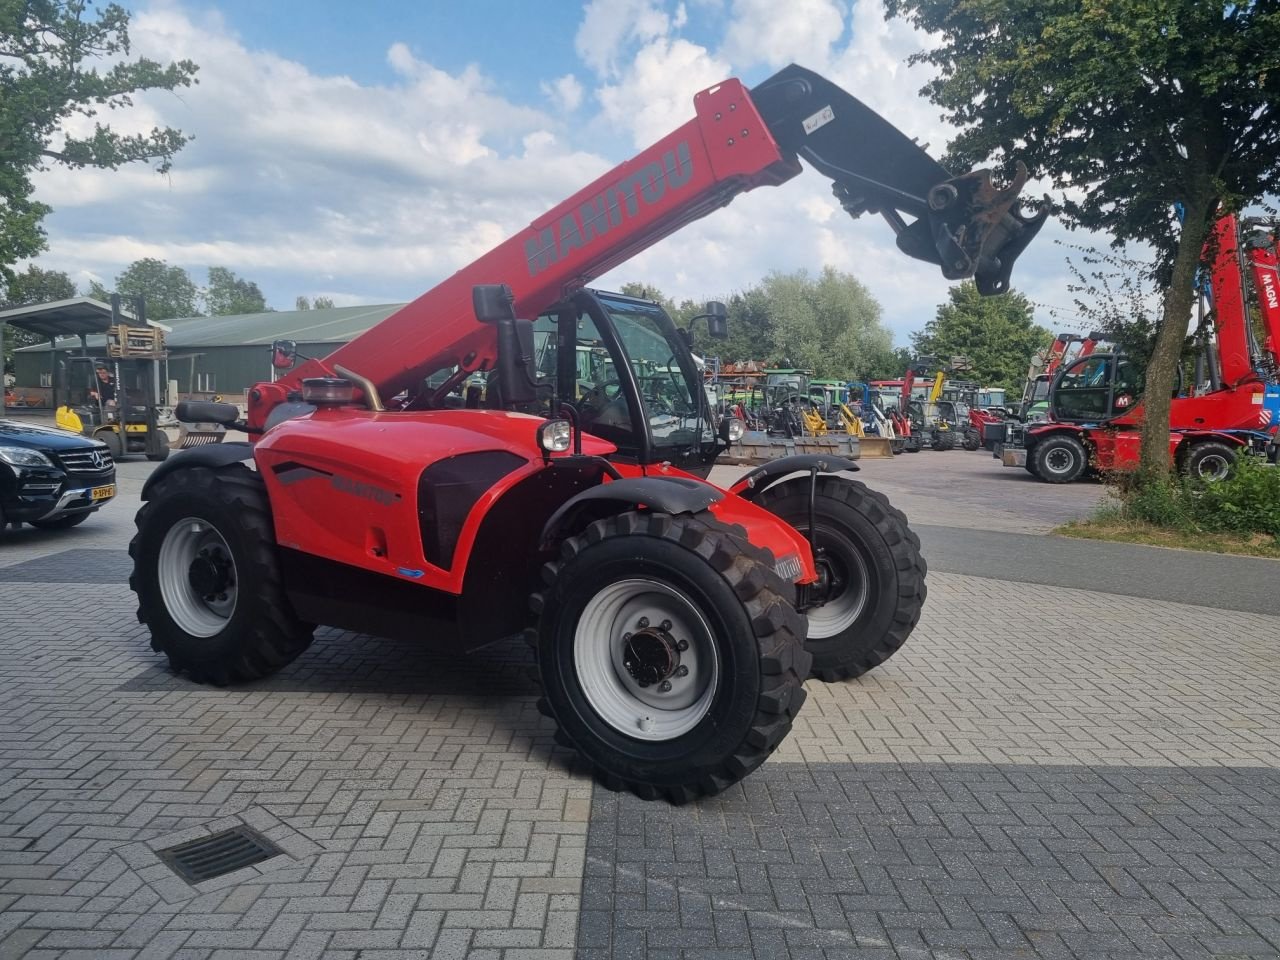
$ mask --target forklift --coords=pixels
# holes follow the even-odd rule
[[[167,356],[162,329],[146,325],[143,297],[134,298],[136,326],[125,324],[119,294],[112,295],[112,325],[107,334],[106,359],[70,355],[57,362],[57,372],[66,402],[55,411],[56,424],[63,429],[102,441],[107,445],[114,460],[120,460],[132,455],[143,455],[150,461],[165,461],[170,451],[169,437],[163,425],[173,419],[171,408],[162,404],[164,386],[168,385]]]

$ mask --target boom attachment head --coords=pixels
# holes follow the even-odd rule
[[[1041,228],[1050,210],[1046,199],[1030,217],[1017,210],[1017,199],[1029,175],[1019,161],[1013,181],[1001,188],[992,183],[990,170],[975,170],[955,177],[899,130],[834,83],[805,68],[793,64],[751,90],[751,96],[780,148],[799,156],[833,180],[833,191],[846,211],[856,218],[865,212],[880,213],[895,231],[899,248],[909,256],[939,265],[947,280],[974,278],[980,293],[986,295],[1006,292],[1014,261]],[[908,224],[902,215],[916,218]]]

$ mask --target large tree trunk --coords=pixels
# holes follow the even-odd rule
[[[1164,294],[1161,320],[1154,350],[1146,370],[1143,404],[1145,415],[1142,430],[1138,483],[1168,476],[1171,466],[1169,452],[1170,402],[1176,383],[1177,369],[1187,334],[1195,295],[1193,282],[1208,228],[1208,217],[1215,202],[1205,197],[1186,203],[1185,216],[1175,256],[1170,284]]]

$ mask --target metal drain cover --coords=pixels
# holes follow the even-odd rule
[[[232,829],[183,843],[157,852],[162,861],[189,883],[194,884],[221,876],[282,854],[281,850],[264,837],[247,827],[237,827]]]

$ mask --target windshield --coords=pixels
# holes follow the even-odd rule
[[[604,295],[599,295],[599,302],[609,313],[620,344],[625,353],[643,403],[655,449],[674,447],[686,449],[714,442],[713,428],[706,411],[700,386],[701,376],[694,363],[687,346],[679,337],[665,312],[655,304]]]

